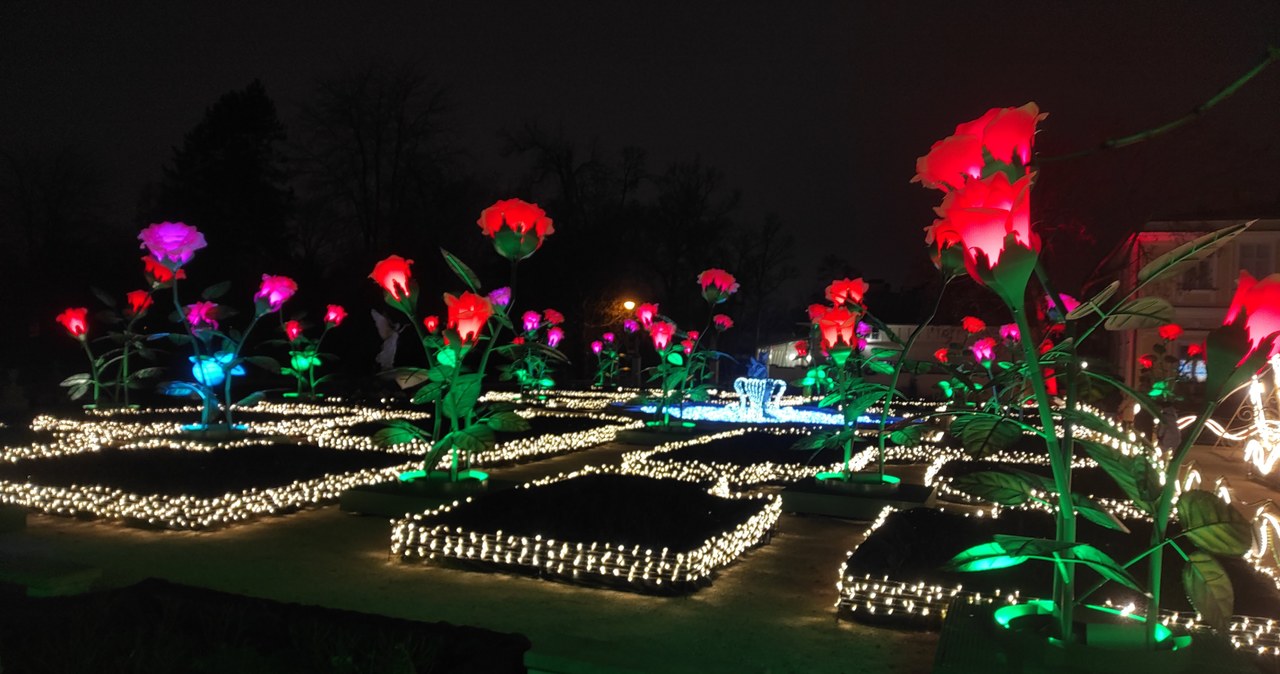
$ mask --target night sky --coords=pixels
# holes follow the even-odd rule
[[[652,168],[695,155],[722,170],[743,198],[734,218],[751,223],[774,211],[799,238],[802,252],[839,252],[868,275],[909,282],[922,257],[918,242],[939,195],[909,183],[915,158],[955,127],[992,107],[1035,101],[1049,114],[1038,140],[1041,154],[1069,152],[1174,119],[1208,98],[1262,59],[1268,44],[1280,44],[1280,4],[1270,0],[1230,2],[915,3],[809,2],[318,2],[41,2],[0,3],[0,147],[78,144],[106,173],[112,218],[131,229],[140,187],[157,179],[173,148],[220,95],[260,78],[288,125],[317,82],[374,62],[417,62],[435,80],[451,86],[458,140],[467,151],[469,169],[500,186],[516,183],[524,160],[500,157],[498,131],[531,119],[609,152],[629,143],[649,150]],[[1275,65],[1192,127],[1132,148],[1050,166],[1042,175],[1037,217],[1083,231],[1107,246],[1148,218],[1201,213],[1239,216],[1280,214],[1280,65]]]

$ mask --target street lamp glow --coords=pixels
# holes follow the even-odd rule
[[[622,303],[623,308],[628,311],[632,311],[636,308],[636,303],[632,300],[624,300]]]

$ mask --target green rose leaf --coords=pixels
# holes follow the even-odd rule
[[[1213,554],[1231,556],[1241,556],[1249,550],[1253,542],[1253,533],[1249,521],[1233,506],[1224,502],[1211,492],[1200,490],[1189,490],[1182,494],[1177,507],[1179,522],[1183,529],[1184,535],[1205,551]]]
[[[1234,600],[1234,590],[1230,579],[1221,564],[1206,552],[1196,551],[1189,555],[1181,575],[1185,593],[1193,608],[1200,613],[1205,622],[1220,630],[1227,628],[1227,622],[1233,612]]]
[[[1033,485],[1020,476],[998,471],[982,471],[959,476],[952,480],[951,486],[956,489],[971,496],[990,502],[1006,506],[1019,505],[1032,498]]]

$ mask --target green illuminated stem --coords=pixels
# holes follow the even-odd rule
[[[224,402],[226,407],[225,416],[226,423],[229,429],[233,424],[233,417],[231,391],[233,377],[232,372],[237,364],[240,352],[243,346],[247,341],[250,334],[263,315],[256,312],[253,318],[238,342],[233,342],[235,346],[231,357],[227,363],[223,365],[224,381]]]
[[[1236,92],[1268,66],[1280,59],[1280,49],[1271,45],[1260,62],[1211,98],[1188,113],[1163,125],[1126,136],[1108,139],[1096,147],[1056,156],[1037,158],[1038,162],[1050,162],[1078,158],[1102,151],[1122,148],[1167,133],[1199,119],[1211,109]]]
[[[1024,367],[1035,369],[1027,372],[1026,379],[1031,383],[1041,423],[1041,435],[1047,445],[1058,503],[1056,518],[1056,541],[1074,543],[1076,539],[1075,514],[1070,498],[1071,490],[1071,461],[1069,456],[1064,456],[1059,445],[1051,403],[1040,367],[1037,346],[1032,339],[1030,326],[1023,307],[1011,306],[1014,319],[1019,331],[1019,340],[1024,356]],[[1072,642],[1074,601],[1073,597],[1074,565],[1070,565],[1065,579],[1054,575],[1054,598],[1059,620],[1059,636],[1065,641]]]
[[[99,368],[88,344],[88,340],[81,334],[78,339],[90,363],[90,370],[93,387],[93,400],[95,406],[99,404],[100,394]]]
[[[894,371],[882,407],[878,428],[878,472],[883,477],[884,473],[886,445],[885,429],[902,369],[908,355],[920,334],[935,318],[946,290],[951,280],[950,276],[945,280],[928,317],[911,332],[902,349],[895,363]]]
[[[1210,397],[1194,423],[1183,437],[1179,447],[1165,467],[1165,480],[1158,503],[1155,510],[1151,535],[1151,545],[1156,546],[1167,541],[1167,531],[1172,512],[1172,502],[1181,465],[1189,452],[1193,443],[1218,405],[1216,397]],[[1148,632],[1147,636],[1149,645],[1154,645],[1156,640],[1155,625],[1159,619],[1162,573],[1163,552],[1152,556],[1149,568],[1148,584],[1151,595],[1147,614]]]
[[[177,272],[174,270],[174,275],[170,282],[172,302],[189,337],[196,364],[199,365],[203,359],[200,348],[200,342],[186,317],[179,297]],[[207,396],[202,393],[201,425],[207,427],[211,421],[213,406]],[[203,386],[202,391],[210,388],[201,381],[199,383]]]

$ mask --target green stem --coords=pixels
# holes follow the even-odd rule
[[[1071,457],[1063,455],[1059,446],[1051,402],[1040,367],[1038,349],[1032,338],[1030,326],[1023,307],[1011,306],[1012,313],[1019,330],[1019,340],[1024,356],[1024,367],[1036,369],[1026,372],[1027,380],[1031,382],[1041,423],[1041,434],[1047,446],[1058,502],[1056,521],[1056,538],[1059,542],[1074,543],[1076,537],[1074,508],[1070,500],[1071,488]],[[1054,575],[1054,598],[1059,620],[1059,637],[1069,643],[1073,640],[1074,578],[1074,564],[1070,564],[1065,578]]]
[[[896,361],[889,388],[885,395],[878,427],[878,470],[882,480],[885,473],[886,436],[885,431],[893,400],[905,360],[920,334],[935,318],[946,290],[952,278],[946,278],[928,317],[911,332],[902,349]],[[885,329],[889,331],[886,324]]]
[[[1172,512],[1172,502],[1181,465],[1193,444],[1217,406],[1217,402],[1211,397],[1183,439],[1180,445],[1165,467],[1165,479],[1160,498],[1155,510],[1151,535],[1151,546],[1162,544],[1168,540],[1167,531]],[[1163,552],[1153,556],[1148,569],[1148,585],[1151,595],[1147,615],[1147,633],[1148,645],[1153,647],[1156,639],[1156,625],[1159,619],[1161,594]]]
[[[247,341],[250,334],[263,315],[256,313],[238,342],[234,342],[235,346],[228,362],[222,366],[224,377],[224,386],[225,420],[229,431],[234,424],[231,395],[232,379],[232,372],[236,366],[240,351]]]
[[[99,403],[100,395],[99,368],[88,344],[88,340],[82,334],[77,338],[81,345],[89,361],[91,378],[93,386],[93,400],[96,407]]]

